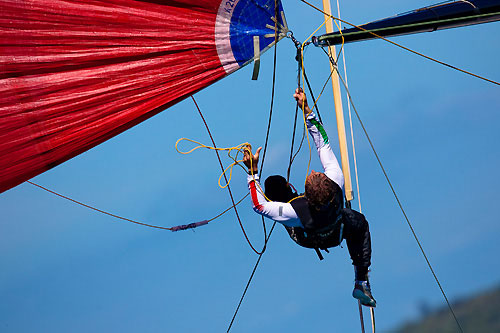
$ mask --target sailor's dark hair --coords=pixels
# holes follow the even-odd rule
[[[265,187],[265,194],[268,199],[274,201],[283,202],[287,202],[294,198],[297,194],[293,191],[291,187],[284,177],[279,175],[274,175],[268,177],[265,181],[264,185]]]
[[[323,173],[316,173],[308,176],[306,180],[305,187],[305,195],[310,205],[314,207],[320,207],[332,203],[336,209],[340,208],[343,204],[343,196],[341,188]]]

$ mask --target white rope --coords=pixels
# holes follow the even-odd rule
[[[353,156],[355,173],[356,185],[358,197],[358,202],[359,212],[362,213],[361,202],[359,183],[358,177],[357,162],[354,139],[353,130],[351,111],[351,105],[348,101],[347,105],[348,105],[349,122],[350,126],[351,142],[353,152]],[[347,88],[348,86],[347,70],[346,68],[347,66],[345,58],[345,48],[343,48],[342,53],[343,66],[344,70],[344,75]],[[337,5],[338,17],[341,18],[339,0],[337,0]],[[349,95],[347,98],[349,99]]]
[[[358,202],[359,212],[362,213],[360,192],[358,174],[357,166],[357,162],[354,139],[353,130],[351,111],[351,103],[348,102],[348,109],[350,129],[351,137],[351,141],[353,153],[354,166],[355,172],[356,185],[358,197]],[[342,50],[342,57],[344,70],[344,74],[346,87],[348,89],[347,65],[345,58],[345,47]],[[370,307],[370,313],[372,328],[372,333],[375,333],[375,320],[374,309]],[[358,302],[360,309],[360,318],[362,322],[362,332],[364,333],[364,325],[361,305],[359,301]],[[337,7],[338,17],[341,18],[339,0],[337,0]],[[350,99],[349,94],[346,98]]]

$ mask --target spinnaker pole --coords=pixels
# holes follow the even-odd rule
[[[342,30],[342,32],[328,32],[323,36],[313,37],[313,41],[316,46],[338,45],[339,44],[372,39],[378,36],[387,37],[433,31],[470,25],[497,21],[500,20],[500,0],[470,0],[466,1],[453,1],[441,3],[418,9],[391,17],[364,24],[357,27]]]

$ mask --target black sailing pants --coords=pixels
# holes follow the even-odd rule
[[[344,222],[343,237],[346,241],[347,245],[353,264],[353,265],[361,267],[369,267],[371,263],[371,241],[368,223],[363,214],[350,209],[344,208],[342,211],[342,224]]]

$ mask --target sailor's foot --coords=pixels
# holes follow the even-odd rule
[[[370,307],[376,307],[376,302],[371,293],[370,285],[368,281],[356,281],[352,296],[357,299],[361,302],[362,306],[363,305]]]

